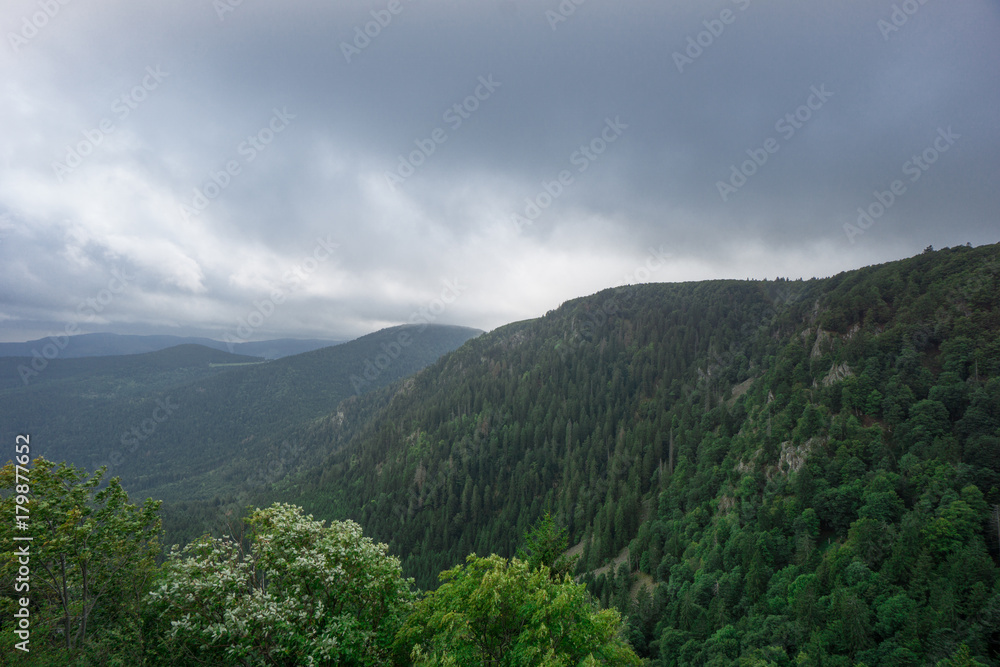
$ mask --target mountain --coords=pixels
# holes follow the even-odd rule
[[[1000,537],[995,526],[1000,519],[1000,245],[932,251],[905,260],[807,281],[715,281],[627,286],[568,302],[539,319],[512,324],[475,338],[414,376],[346,402],[300,437],[303,448],[327,456],[261,490],[258,503],[276,499],[297,503],[321,518],[352,518],[404,560],[404,569],[423,588],[434,588],[437,574],[473,553],[512,556],[528,528],[547,511],[566,527],[580,576],[603,606],[617,606],[629,619],[632,646],[659,664],[930,664],[953,656],[963,643],[974,655],[1000,662]]]
[[[318,519],[352,519],[402,560],[404,572],[426,591],[469,554],[513,556],[545,515],[567,532],[565,557],[600,606],[621,611],[632,647],[653,665],[1000,665],[1000,245],[929,250],[913,258],[808,281],[713,281],[625,286],[567,302],[544,316],[484,333],[449,327],[393,328],[338,346],[269,362],[226,357],[205,363],[204,348],[183,348],[131,357],[80,360],[55,360],[27,385],[0,387],[0,439],[30,431],[33,451],[94,467],[104,457],[132,493],[162,498],[166,543],[186,542],[207,528],[230,531],[242,507],[280,501],[301,505]]]
[[[52,460],[66,460],[91,470],[105,464],[130,493],[148,495],[166,500],[204,498],[266,483],[288,470],[304,452],[297,449],[291,458],[285,436],[333,410],[342,401],[411,374],[482,332],[462,327],[433,325],[392,327],[345,343],[271,361],[235,355],[195,345],[184,345],[150,353],[123,356],[49,360],[25,385],[19,378],[18,367],[30,366],[31,359],[0,358],[0,437],[10,440],[18,433],[30,433],[34,452]]]
[[[84,394],[128,394],[130,390],[141,388],[153,390],[181,382],[187,379],[196,379],[217,373],[219,368],[234,364],[263,363],[261,358],[234,354],[193,344],[186,344],[152,353],[104,357],[90,357],[44,360],[15,357],[0,357],[0,390],[6,390],[8,397],[22,392],[27,395],[38,395],[68,387],[74,387],[73,391]]]
[[[52,337],[17,343],[0,343],[0,357],[32,357],[37,355],[47,359],[54,357],[63,359],[84,357],[130,355],[152,352],[184,344],[195,344],[236,354],[275,359],[338,344],[343,341],[312,339],[278,339],[265,341],[229,343],[202,337],[184,337],[168,335],[122,335],[110,333],[94,333],[60,337]]]

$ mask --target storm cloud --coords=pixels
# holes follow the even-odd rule
[[[251,324],[252,340],[283,336],[345,338],[418,318],[487,329],[544,313],[564,300],[628,282],[821,276],[917,253],[925,247],[998,242],[1000,200],[1000,5],[984,1],[897,0],[789,3],[742,0],[655,2],[484,0],[466,3],[413,0],[361,2],[190,0],[162,3],[109,0],[8,0],[0,11],[0,340],[25,340],[66,330],[204,335],[219,339]]]

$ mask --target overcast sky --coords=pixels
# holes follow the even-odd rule
[[[311,0],[4,0],[0,19],[0,341],[25,340],[72,330],[213,336],[348,338],[414,319],[489,328],[543,314],[568,299],[629,282],[822,276],[919,253],[923,248],[1000,242],[1000,3],[983,0],[690,1],[530,0],[323,2]]]

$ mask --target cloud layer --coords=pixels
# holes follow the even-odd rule
[[[435,321],[485,328],[541,314],[565,300],[624,282],[823,275],[914,254],[924,247],[997,242],[1000,201],[1000,79],[1000,7],[976,0],[781,4],[752,0],[611,3],[606,0],[484,0],[474,3],[414,0],[338,3],[304,0],[287,5],[259,0],[182,0],[164,3],[9,0],[0,11],[0,128],[0,340],[22,340],[60,332],[74,322],[84,331],[198,334],[222,339],[256,311],[253,339],[283,336],[346,338],[412,319],[450,288],[452,297]],[[79,305],[108,292],[115,269],[129,280],[98,310]]]

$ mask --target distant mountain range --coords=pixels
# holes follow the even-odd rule
[[[54,355],[53,349],[58,351],[57,357],[64,359],[86,357],[129,355],[153,352],[184,344],[195,344],[236,354],[269,359],[276,359],[339,344],[345,341],[318,339],[295,339],[287,338],[252,342],[230,343],[202,337],[187,337],[168,335],[123,335],[111,333],[93,333],[66,337],[59,340],[48,338],[12,343],[0,343],[0,357],[33,357],[35,352],[48,358]]]
[[[629,641],[640,655],[662,665],[897,665],[1000,664],[1000,265],[1000,245],[939,250],[822,279],[761,281],[724,280],[624,286],[566,302],[543,316],[482,332],[458,327],[395,327],[332,347],[271,361],[190,345],[130,356],[51,360],[25,383],[17,369],[31,360],[0,357],[0,442],[13,443],[18,432],[31,434],[32,453],[94,469],[105,463],[133,498],[161,498],[165,544],[186,543],[206,531],[232,532],[245,508],[289,501],[323,520],[353,519],[401,560],[404,571],[423,590],[438,586],[440,573],[473,553],[512,556],[546,511],[565,532],[576,575],[603,609],[615,607],[627,620]],[[946,659],[964,652],[989,662]]]
[[[335,411],[341,402],[410,375],[483,332],[465,327],[431,325],[388,328],[342,344],[270,361],[189,344],[142,354],[51,360],[23,381],[27,359],[15,357],[0,358],[0,437],[10,441],[19,433],[30,433],[33,453],[55,460],[65,460],[90,470],[108,464],[111,475],[120,476],[128,492],[166,499],[208,498],[225,491],[272,482],[309,457],[283,446],[292,431],[309,427],[314,420]]]

